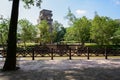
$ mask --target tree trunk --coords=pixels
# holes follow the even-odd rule
[[[24,44],[24,48],[26,49],[26,42],[24,41],[23,40]]]
[[[84,46],[85,44],[86,43],[82,42],[81,45]]]
[[[16,67],[16,49],[17,45],[16,47],[17,38],[16,33],[17,35],[17,25],[18,19],[19,5],[19,0],[13,0],[12,10],[10,23],[9,28],[8,39],[7,50],[7,54],[4,66],[3,67],[3,71],[10,71],[18,69]]]

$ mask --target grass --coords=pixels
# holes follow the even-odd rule
[[[37,44],[39,43],[28,42],[27,41],[26,46],[32,46]],[[18,46],[24,46],[24,43],[20,43],[18,44],[16,45]]]

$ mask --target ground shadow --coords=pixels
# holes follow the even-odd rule
[[[84,68],[82,69],[73,69],[57,70],[50,69],[38,70],[34,70],[26,71],[22,70],[7,72],[1,72],[0,70],[0,79],[3,80],[120,80],[120,68]]]

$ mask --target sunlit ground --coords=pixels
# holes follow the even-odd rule
[[[1,72],[0,70],[0,80],[120,80],[120,59],[117,57],[116,57],[113,59],[109,57],[109,59],[107,60],[104,59],[104,57],[96,58],[98,59],[94,58],[89,60],[88,61],[86,57],[83,58],[79,57],[73,57],[73,60],[69,60],[69,58],[67,57],[55,57],[54,60],[50,60],[50,59],[48,56],[45,60],[44,56],[43,58],[34,58],[37,60],[32,61],[31,58],[29,58],[25,60],[22,59],[22,60],[17,61],[17,65],[20,66],[21,69],[17,71],[7,72]],[[0,61],[0,67],[1,69],[5,61]]]
[[[105,60],[105,56],[90,56],[89,59],[92,60],[101,59]],[[60,57],[56,56],[58,57],[53,57],[54,60],[69,60],[69,56]],[[87,60],[87,56],[78,56],[76,57],[71,57],[72,60],[78,60],[82,59],[85,60],[83,59]],[[36,57],[33,59],[38,60],[51,60],[51,57]],[[108,56],[108,60],[111,59],[120,59],[120,56]],[[18,58],[18,60],[32,60],[32,57],[26,57],[24,58],[23,56],[22,58]]]

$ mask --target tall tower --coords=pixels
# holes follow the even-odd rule
[[[39,19],[38,23],[39,22],[43,20],[46,20],[47,21],[49,26],[50,26],[49,31],[50,32],[52,32],[53,29],[52,26],[53,19],[52,18],[53,15],[51,10],[48,10],[44,9],[40,11]]]

